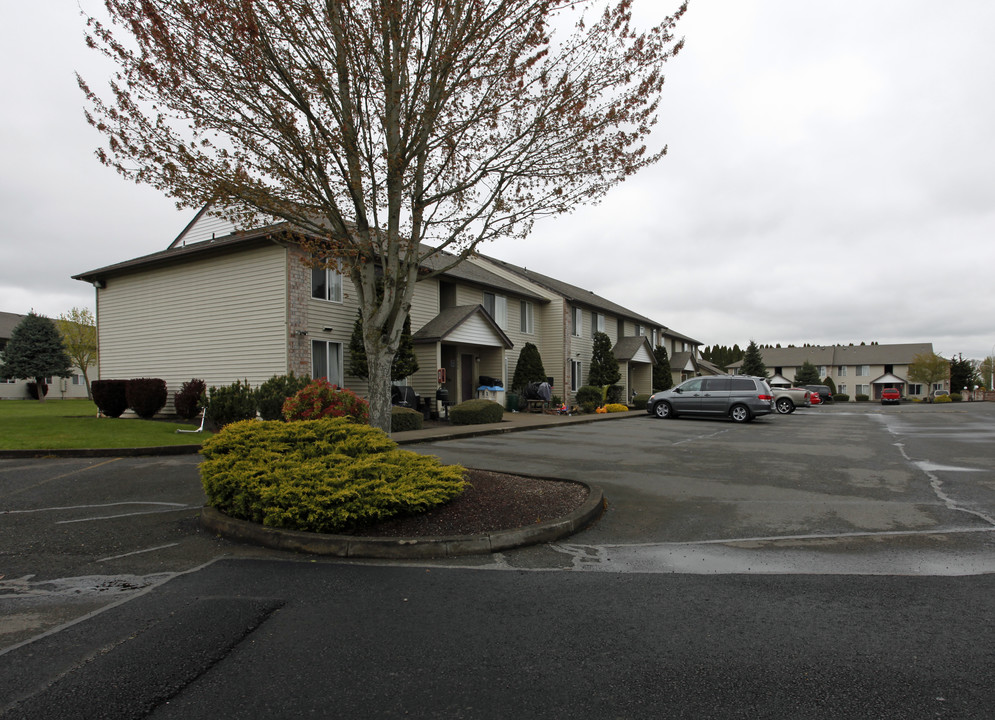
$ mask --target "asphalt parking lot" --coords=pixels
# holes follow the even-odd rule
[[[658,573],[970,575],[995,572],[995,403],[966,403],[940,407],[830,406],[763,418],[748,424],[706,420],[659,420],[637,412],[624,420],[413,445],[409,448],[475,467],[581,480],[604,487],[609,508],[596,524],[565,541],[496,555],[423,562],[425,566]],[[203,499],[194,457],[0,460],[0,650],[224,557],[302,560],[312,559],[231,543],[204,532],[196,521]]]

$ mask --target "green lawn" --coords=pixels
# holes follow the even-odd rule
[[[177,429],[195,429],[198,425],[181,424],[170,422],[121,418],[98,418],[95,404],[86,400],[47,400],[43,403],[35,400],[6,400],[0,400],[0,450],[41,449],[74,449],[113,448],[200,444],[211,433],[176,433]]]

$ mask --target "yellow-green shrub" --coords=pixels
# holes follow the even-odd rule
[[[463,467],[442,464],[435,458],[401,450],[384,432],[366,425],[357,425],[342,417],[286,423],[277,421],[249,421],[233,423],[203,443],[204,460],[199,467],[208,504],[230,516],[274,527],[325,533],[345,531],[400,515],[421,512],[456,498],[465,488]]]
[[[607,413],[628,412],[629,408],[626,405],[618,403],[610,403],[605,406],[605,410]]]
[[[948,403],[953,402],[951,395],[944,395],[942,396],[938,396],[934,398],[933,403]]]

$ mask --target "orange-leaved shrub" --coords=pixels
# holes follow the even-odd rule
[[[312,420],[329,417],[350,417],[354,422],[366,424],[369,420],[369,407],[367,401],[359,397],[352,391],[329,383],[326,379],[322,378],[312,381],[286,400],[282,409],[284,418],[288,421],[305,420]]]

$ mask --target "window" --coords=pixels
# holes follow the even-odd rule
[[[526,301],[521,301],[521,332],[528,334],[534,334],[534,308],[533,303]]]
[[[315,340],[312,343],[312,377],[316,379],[324,377],[329,383],[341,386],[343,385],[342,368],[342,344]]]
[[[314,268],[312,271],[312,286],[311,297],[322,300],[340,303],[342,302],[342,276],[337,270],[331,269],[322,269]]]
[[[582,314],[580,308],[574,307],[571,310],[571,334],[576,337],[580,337],[582,332]]]
[[[856,384],[856,395],[869,395],[869,385],[863,384]]]
[[[72,377],[72,385],[77,386],[84,385],[83,376],[79,374],[73,374]]]
[[[582,361],[572,360],[570,361],[571,379],[571,391],[575,392],[583,385],[582,374]]]
[[[823,378],[827,377],[827,375],[826,366],[822,365],[821,365],[819,366],[818,367],[818,371],[821,378]]]
[[[922,384],[908,384],[908,394],[916,396],[922,395]]]
[[[592,328],[592,338],[596,332],[605,332],[605,315],[597,312],[591,312]]]
[[[651,333],[651,347],[656,348],[659,344],[658,333],[658,329],[653,329]]]
[[[636,327],[636,335],[639,336],[644,336],[645,334],[645,329],[643,325],[637,324]]]
[[[507,325],[507,297],[486,292],[483,294],[484,308],[501,329],[506,329]]]
[[[843,365],[837,367],[837,373],[839,377],[846,377],[847,375],[847,366]]]
[[[869,365],[857,365],[856,368],[856,376],[869,376],[870,374]]]
[[[838,386],[838,392],[842,394],[847,394],[847,384],[843,383]]]

